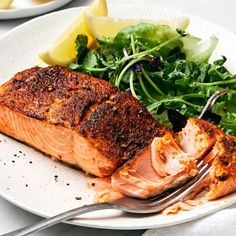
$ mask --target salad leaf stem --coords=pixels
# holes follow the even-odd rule
[[[154,89],[160,94],[164,96],[166,95],[156,86],[156,85],[151,79],[142,67],[142,73],[145,79],[147,79],[147,80]]]
[[[120,83],[124,75],[129,68],[133,65],[140,61],[141,61],[145,60],[142,58],[145,56],[141,56],[143,57],[140,57],[129,62],[122,70],[115,82],[115,85],[119,88]]]
[[[182,102],[182,103],[194,108],[197,108],[198,109],[202,107],[202,106],[197,105],[189,102],[185,100],[180,98],[176,98],[175,102],[176,101]]]
[[[181,98],[184,99],[201,98],[205,98],[207,96],[203,94],[184,94],[186,95],[182,95]]]
[[[138,73],[138,78],[142,89],[145,94],[151,101],[155,102],[156,101],[148,92],[145,86],[142,78],[141,73]]]
[[[197,83],[198,85],[209,86],[221,85],[230,84],[236,83],[236,79],[229,79],[231,80],[226,80],[213,82],[207,83]]]
[[[94,72],[102,72],[107,71],[108,67],[103,67],[105,68],[85,68],[89,71]]]
[[[110,68],[108,67],[99,68],[93,67],[86,67],[85,70],[89,72],[104,72],[108,70]],[[70,69],[75,70],[79,69],[81,66],[77,64],[73,63],[71,63],[69,67]]]
[[[180,98],[176,97],[178,98],[169,98],[163,99],[159,101],[157,101],[152,104],[148,106],[147,107],[148,111],[152,113],[152,111],[158,107],[162,104],[170,104],[174,102],[179,102],[185,104],[194,108],[197,109],[201,108],[202,106],[197,105],[184,100],[179,97]]]
[[[132,33],[131,36],[131,46],[133,54],[137,53],[136,52],[135,43],[134,39],[134,35]]]
[[[137,99],[138,99],[138,98],[134,89],[134,83],[133,85],[134,77],[134,73],[135,72],[131,71],[129,80],[130,86],[130,90],[132,95]]]
[[[141,57],[143,57],[155,51],[159,51],[162,48],[178,40],[182,37],[184,37],[179,35],[166,41],[150,49],[133,54],[127,57],[125,57],[118,61],[117,64],[120,64],[134,58]]]

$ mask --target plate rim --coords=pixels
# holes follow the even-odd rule
[[[234,200],[235,201],[229,201],[225,204],[219,205],[220,206],[214,208],[207,212],[203,212],[200,214],[195,215],[192,217],[188,219],[188,218],[176,220],[173,224],[173,222],[168,222],[161,225],[149,224],[151,225],[145,226],[139,225],[135,227],[131,226],[113,226],[108,224],[103,226],[99,225],[86,223],[89,219],[88,220],[87,218],[85,223],[80,221],[74,220],[68,220],[61,222],[68,224],[78,226],[93,228],[101,229],[118,230],[143,230],[159,228],[163,228],[177,225],[182,224],[196,220],[212,214],[224,209],[236,203],[236,196]],[[32,214],[39,216],[43,218],[48,218],[48,216],[37,212],[24,206],[14,202],[14,201],[9,198],[0,192],[0,197],[1,197],[6,200],[10,203]],[[226,195],[228,196],[232,195],[231,193],[230,195]]]
[[[41,4],[26,8],[17,8],[4,10],[0,9],[0,20],[4,20],[17,19],[35,16],[52,11],[57,9],[67,4],[73,0],[54,0],[54,1]]]
[[[74,225],[82,226],[94,228],[109,229],[125,230],[140,229],[146,229],[155,228],[166,227],[175,225],[191,221],[206,216],[222,209],[226,208],[235,203],[236,203],[236,196],[233,201],[229,201],[226,203],[218,206],[214,208],[207,212],[203,212],[194,216],[193,216],[189,219],[181,219],[181,218],[173,223],[173,222],[168,223],[160,225],[154,225],[156,224],[145,226],[128,227],[126,226],[111,226],[107,225],[105,226],[90,224],[86,222],[74,221],[66,221],[65,223],[71,224]],[[49,15],[59,14],[63,14],[63,12],[68,11],[72,11],[80,9],[82,10],[87,7],[85,6],[79,6],[81,7],[76,7],[68,9],[66,9],[40,16],[24,23],[14,28],[5,34],[0,38],[0,41],[6,37],[10,34],[14,33],[15,30],[18,30],[28,24],[31,24],[35,21],[37,21],[45,17],[45,18],[49,17]],[[167,8],[159,8],[162,10],[167,10],[170,12],[187,15],[187,16],[196,18],[204,21],[216,26],[222,30],[226,31],[231,34],[235,37],[235,34],[230,31],[222,26],[211,22],[203,18],[202,18],[190,13],[179,11]],[[15,202],[14,203],[14,199],[0,192],[0,196],[17,206],[27,211],[40,216],[43,217],[47,217],[47,216],[34,211],[22,205]],[[125,6],[127,7],[127,5],[121,4],[117,5],[110,6],[114,8]],[[142,8],[142,6],[147,6],[145,5],[140,4],[138,7]]]

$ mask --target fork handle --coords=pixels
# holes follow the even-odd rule
[[[76,216],[95,211],[99,210],[110,209],[116,209],[119,207],[115,205],[107,203],[97,203],[99,204],[95,204],[85,205],[81,207],[70,210],[57,215],[43,220],[36,223],[30,226],[25,227],[8,233],[1,235],[2,236],[22,236],[34,233],[42,230],[59,223],[72,218]]]

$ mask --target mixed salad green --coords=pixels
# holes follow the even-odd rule
[[[120,90],[129,92],[142,103],[159,122],[169,126],[171,125],[167,115],[167,110],[171,108],[177,110],[186,117],[197,117],[200,113],[208,98],[216,91],[222,88],[229,87],[229,92],[218,100],[214,107],[214,113],[221,115],[220,127],[228,134],[236,135],[236,75],[231,74],[224,65],[226,58],[224,57],[211,63],[208,60],[218,43],[218,39],[214,36],[204,41],[190,35],[178,29],[175,31],[169,27],[164,25],[155,25],[143,23],[135,26],[128,27],[119,32],[115,37],[109,38],[105,38],[97,40],[97,49],[87,49],[87,37],[84,35],[78,35],[76,42],[77,48],[77,57],[75,62],[70,65],[70,68],[74,70],[87,73],[104,79],[117,86]]]

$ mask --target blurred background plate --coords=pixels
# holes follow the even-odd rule
[[[29,17],[46,13],[61,7],[72,1],[73,0],[14,0],[12,4],[11,9],[4,10],[0,10],[0,18],[1,20],[6,19],[15,19],[20,18]]]

